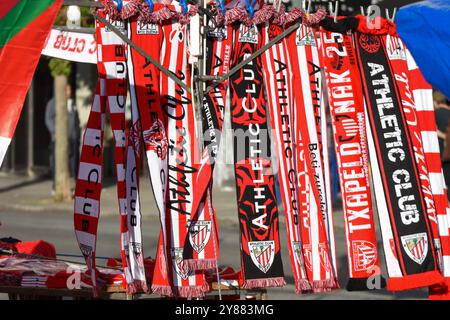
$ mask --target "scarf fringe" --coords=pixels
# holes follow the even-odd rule
[[[170,286],[158,285],[152,285],[151,289],[152,293],[156,294],[161,296],[172,297],[174,296],[172,288]]]
[[[278,278],[257,279],[245,280],[243,287],[245,289],[251,289],[269,287],[282,287],[286,285],[285,279],[282,277],[276,277]]]
[[[217,266],[217,261],[213,259],[191,259],[187,260],[184,260],[184,262],[187,266],[190,271],[203,270],[215,269]]]
[[[312,291],[312,287],[308,280],[303,279],[299,279],[301,280],[296,281],[295,286],[295,292],[296,294],[300,294]]]
[[[431,271],[423,273],[412,275],[406,275],[402,277],[392,277],[388,279],[387,290],[392,291],[400,291],[413,289],[430,286],[434,285],[445,284],[445,279],[439,272],[435,270],[436,271]]]
[[[201,286],[185,286],[179,287],[175,290],[177,290],[177,296],[184,298],[202,298],[206,295],[204,294],[209,291],[209,287],[207,283],[206,283]]]
[[[339,287],[334,279],[328,279],[324,280],[317,280],[313,281],[313,283],[312,287],[314,293],[318,293],[329,292],[333,289],[335,289]]]

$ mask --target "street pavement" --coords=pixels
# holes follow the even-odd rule
[[[51,187],[51,181],[43,179],[30,179],[18,176],[5,175],[0,177],[0,238],[9,236],[26,241],[42,239],[55,244],[58,254],[80,254],[73,231],[73,203],[55,203],[50,193]],[[342,289],[334,290],[330,293],[318,294],[298,295],[294,293],[293,279],[286,242],[285,227],[281,217],[280,231],[282,254],[285,275],[288,285],[282,288],[268,289],[268,299],[315,299],[319,300],[334,299],[356,300],[361,299],[427,299],[427,290],[417,290],[399,293],[393,293],[381,290],[362,292],[348,292],[344,289],[348,276],[342,211],[335,210],[335,229],[339,270],[339,279]],[[214,205],[219,221],[220,253],[220,264],[230,265],[238,270],[240,264],[239,245],[239,229],[237,217],[235,191],[214,190]],[[112,180],[106,183],[102,193],[101,212],[97,249],[97,256],[102,257],[118,257],[120,243],[119,234],[119,219],[117,207],[116,190]],[[145,255],[154,257],[160,227],[156,208],[147,178],[143,177],[141,181],[141,208],[143,208],[143,234]],[[76,258],[63,258],[75,261],[82,261]],[[5,299],[6,295],[0,294],[0,299]],[[106,262],[99,259],[99,266]],[[381,271],[386,274],[384,266]]]

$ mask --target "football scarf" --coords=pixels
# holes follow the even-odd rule
[[[299,180],[301,213],[302,221],[301,225],[303,246],[303,252],[308,280],[315,292],[327,291],[338,286],[330,252],[329,232],[332,227],[332,221],[328,215],[326,193],[323,174],[323,159],[320,142],[321,118],[322,114],[320,110],[323,106],[322,99],[322,88],[321,73],[319,57],[313,29],[303,25],[287,37],[292,71],[294,75],[293,86],[295,109],[295,118],[294,127],[297,144],[297,168],[299,172]]]
[[[409,74],[410,86],[414,97],[415,105],[423,146],[423,150],[426,161],[431,188],[432,193],[436,209],[439,236],[441,241],[442,257],[442,264],[441,269],[446,281],[446,286],[434,286],[430,287],[430,299],[449,299],[450,258],[449,216],[450,212],[448,205],[447,190],[443,176],[442,170],[441,157],[438,144],[437,129],[435,121],[434,109],[432,93],[432,88],[425,80],[411,54],[406,47],[406,55]]]
[[[295,281],[296,293],[312,290],[307,279],[302,251],[302,247],[299,204],[297,175],[295,158],[296,154],[293,125],[295,112],[293,102],[292,77],[286,40],[282,40],[262,54],[262,62],[265,88],[267,93],[267,107],[269,111],[278,164],[277,170],[286,225],[286,232],[291,264]],[[271,40],[270,26],[266,24],[263,28],[263,45]]]
[[[237,203],[240,228],[242,274],[244,279],[244,288],[250,288],[274,286],[281,286],[285,284],[280,250],[277,205],[270,153],[270,140],[268,129],[264,92],[261,55],[251,61],[230,77],[231,107],[231,123],[234,134],[234,151]],[[247,58],[262,45],[262,39],[261,28],[254,25],[249,27],[238,23],[232,26],[234,35],[232,67]]]
[[[429,178],[428,170],[424,153],[422,140],[418,118],[415,106],[415,101],[410,84],[405,45],[397,35],[386,35],[381,37],[385,45],[387,55],[397,86],[401,103],[407,126],[410,135],[419,176],[420,185],[425,203],[426,213],[430,224],[432,237],[435,251],[435,255],[439,266],[441,266],[441,258],[442,258],[437,219],[436,209],[431,189],[431,184]]]
[[[426,208],[419,178],[419,171],[415,162],[413,146],[403,110],[396,81],[391,69],[386,52],[386,47],[381,37],[378,35],[356,32],[355,39],[367,106],[369,152],[376,199],[383,238],[383,243],[389,277],[387,288],[392,291],[403,290],[432,285],[441,282],[443,277],[439,274],[429,219],[424,213]]]
[[[190,93],[179,86],[172,79],[161,73],[160,91],[162,111],[168,116],[168,124],[166,130],[168,142],[168,165],[166,201],[166,210],[163,225],[167,233],[160,242],[164,244],[167,255],[167,259],[163,256],[164,250],[158,249],[155,271],[152,288],[156,293],[190,298],[203,296],[208,287],[203,273],[190,271],[183,257],[183,250],[188,234],[189,223],[192,212],[193,194],[194,194],[193,185],[197,174],[198,149],[196,133],[196,121]],[[166,23],[162,26],[164,36],[161,52],[162,65],[165,67],[185,83],[190,84],[190,70],[187,60],[187,26],[171,20],[171,23]]]
[[[129,213],[128,224],[130,229],[135,228],[140,230],[141,218],[139,207],[139,170],[141,161],[140,154],[140,140],[144,141],[153,193],[161,216],[164,206],[164,188],[165,174],[168,168],[165,161],[167,153],[167,142],[165,128],[167,121],[160,106],[159,85],[159,70],[144,57],[129,46],[127,63],[129,76],[130,94],[132,110],[132,126],[130,130],[127,158],[127,208]],[[162,38],[162,33],[160,25],[138,21],[136,17],[131,17],[128,24],[128,35],[130,40],[142,48],[152,57],[159,61]],[[140,234],[134,233],[133,241],[130,241],[130,255],[137,255],[138,264],[131,262],[130,268],[132,273],[137,274],[132,278],[139,279],[141,285],[146,285],[145,278],[145,273],[142,254],[142,238]]]
[[[115,153],[118,199],[121,218],[121,254],[125,275],[129,276],[125,251],[128,230],[127,226],[125,172],[125,113],[124,115],[126,88],[126,49],[122,40],[97,20],[96,26],[99,78],[95,95],[83,140],[78,173],[75,190],[74,215],[75,234],[92,278],[94,293],[97,294],[97,288],[95,260],[96,239],[100,209],[100,195],[102,187],[103,141],[104,116],[107,106],[110,113],[110,120],[115,143]],[[116,26],[125,32],[123,22],[109,20]],[[109,19],[103,9],[97,12],[107,19]]]
[[[349,275],[348,290],[367,290],[367,279],[372,276],[380,275],[381,271],[378,254],[373,214],[371,191],[369,179],[368,154],[365,127],[364,101],[360,78],[351,35],[344,33],[334,33],[330,31],[321,30],[321,52],[327,84],[329,105],[333,131],[335,149],[339,171],[339,179],[343,205],[343,211],[347,244]]]
[[[205,94],[200,110],[202,119],[203,139],[203,151],[202,158],[195,190],[198,198],[202,197],[202,202],[196,214],[192,216],[189,229],[189,241],[185,241],[184,255],[185,261],[191,269],[198,270],[215,268],[219,258],[218,233],[216,217],[211,201],[212,193],[212,174],[220,143],[228,85],[227,81],[222,83]],[[232,29],[228,27],[219,27],[208,32],[206,40],[206,75],[220,75],[228,72],[231,57],[232,35]]]

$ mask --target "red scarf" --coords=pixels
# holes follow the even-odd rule
[[[323,106],[321,85],[320,62],[313,28],[303,25],[287,37],[287,43],[289,47],[290,61],[294,78],[293,84],[294,88],[294,99],[296,113],[294,127],[297,144],[297,167],[299,175],[300,201],[301,205],[303,252],[306,268],[307,276],[315,292],[327,291],[338,286],[330,250],[332,230],[332,219],[330,219],[327,201],[325,181],[323,175],[323,155],[321,145],[321,119]]]
[[[166,201],[166,211],[163,226],[167,232],[163,235],[163,242],[167,259],[161,256],[164,250],[158,249],[157,260],[152,287],[156,293],[185,297],[201,297],[208,288],[203,273],[190,271],[183,257],[183,250],[188,237],[188,227],[193,208],[194,184],[198,170],[197,162],[198,150],[195,127],[196,123],[191,94],[177,84],[173,80],[161,73],[161,105],[168,118],[166,133],[168,141],[168,165]],[[187,26],[174,21],[163,25],[164,38],[161,53],[162,64],[186,84],[190,85],[190,69],[187,59]]]
[[[115,143],[115,151],[118,199],[121,218],[121,255],[125,274],[128,274],[125,250],[128,230],[127,223],[125,173],[125,146],[126,142],[125,129],[125,116],[124,111],[126,96],[126,48],[122,40],[97,20],[96,26],[98,49],[98,66],[99,78],[95,95],[83,140],[77,180],[75,190],[74,213],[75,234],[92,278],[94,293],[97,293],[96,268],[95,261],[96,239],[100,209],[100,197],[102,186],[103,144],[104,115],[107,107],[110,114],[110,120]],[[111,21],[125,33],[124,22]],[[108,19],[106,12],[100,9],[99,14]]]
[[[369,277],[381,274],[377,246],[373,214],[372,201],[369,179],[368,152],[366,137],[363,93],[360,83],[360,76],[356,61],[351,35],[321,30],[321,39],[322,57],[324,64],[331,118],[334,135],[334,142],[337,159],[344,214],[349,272],[348,290],[368,290],[367,281]]]
[[[437,133],[432,93],[432,88],[426,81],[408,49],[406,47],[406,55],[408,66],[410,86],[415,100],[415,107],[423,145],[423,150],[426,162],[430,184],[436,210],[436,215],[438,223],[438,229],[442,252],[442,272],[445,278],[445,285],[439,285],[430,287],[430,299],[450,299],[450,288],[450,244],[449,227],[450,215],[449,204],[447,196],[448,191],[443,176]]]
[[[286,224],[286,232],[291,264],[295,281],[295,289],[297,293],[312,290],[307,278],[302,250],[300,205],[299,200],[299,192],[297,176],[294,130],[293,126],[295,113],[293,101],[292,74],[290,66],[286,40],[282,40],[262,54],[264,82],[267,92],[267,100],[275,146],[278,163],[278,173],[281,196]],[[262,28],[264,45],[271,40],[272,30],[270,26],[266,25]]]

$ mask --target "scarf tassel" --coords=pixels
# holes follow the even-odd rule
[[[330,292],[333,289],[338,289],[339,287],[338,283],[333,279],[327,279],[325,280],[317,280],[313,281],[312,288],[313,286],[313,292],[316,293]]]
[[[295,293],[298,294],[304,293],[312,291],[312,287],[308,280],[302,279],[298,281],[296,281],[295,286]]]
[[[278,277],[276,278],[258,279],[254,279],[246,280],[244,283],[243,288],[246,289],[251,289],[269,287],[282,287],[286,285],[286,283],[283,277]]]
[[[152,285],[151,290],[152,288],[152,293],[162,296],[171,297],[175,296],[174,295],[172,289],[170,286],[156,285]]]
[[[206,270],[215,269],[217,266],[217,261],[213,259],[191,259],[189,260],[185,260],[184,262],[187,266],[190,271],[201,270]]]

